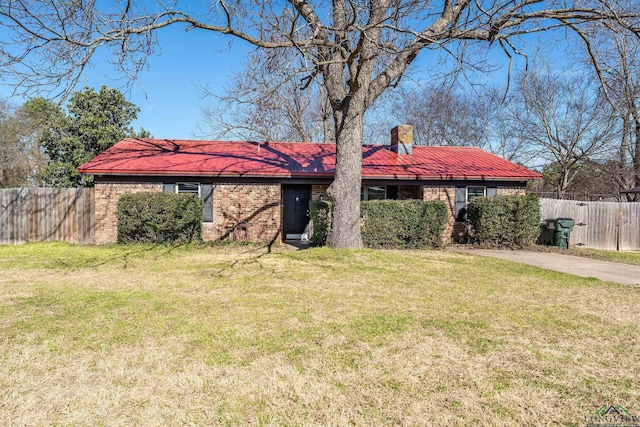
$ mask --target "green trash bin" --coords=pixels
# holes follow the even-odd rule
[[[553,234],[552,245],[555,246],[566,249],[568,249],[569,244],[570,234],[574,227],[575,221],[571,218],[555,218],[547,221],[548,227],[549,230],[553,230]]]

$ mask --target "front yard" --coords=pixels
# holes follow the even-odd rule
[[[584,425],[584,418],[603,405],[621,405],[634,415],[640,414],[640,364],[640,288],[599,282],[497,260],[439,251],[333,251],[325,249],[269,253],[261,247],[119,247],[91,248],[58,244],[0,246],[0,425],[382,425]]]

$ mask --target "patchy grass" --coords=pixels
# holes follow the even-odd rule
[[[534,245],[529,249],[542,252],[551,252],[578,256],[607,261],[623,263],[635,265],[640,265],[640,251],[610,251],[590,249],[584,249],[573,247],[567,249],[551,246]]]
[[[636,265],[640,265],[640,251],[608,251],[588,249],[581,249],[573,248],[569,250],[571,254],[605,261],[609,261],[623,263]]]
[[[583,425],[583,418],[604,404],[622,405],[633,414],[640,413],[638,354],[640,350],[640,288],[604,283],[499,260],[440,251],[332,251],[325,249],[268,253],[266,249],[250,247],[85,247],[54,244],[0,247],[0,425],[381,425]]]

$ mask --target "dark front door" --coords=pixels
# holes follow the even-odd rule
[[[310,185],[292,185],[290,186],[284,186],[284,206],[283,208],[284,220],[283,224],[285,239],[300,239],[308,224],[309,220],[308,208],[311,190]]]

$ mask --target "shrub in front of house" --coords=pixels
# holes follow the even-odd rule
[[[324,201],[318,201],[314,200],[309,203],[310,218],[312,223],[312,231],[310,241],[311,246],[322,246],[326,245],[331,225],[331,203]]]
[[[118,230],[118,243],[128,244],[137,243],[184,243],[202,239],[203,203],[197,194],[151,193],[135,193],[121,196],[117,206]]]
[[[402,248],[409,249],[433,247],[442,247],[442,235],[447,219],[447,210],[444,202],[438,201],[404,200],[376,200],[361,203],[361,213],[363,218],[362,235],[364,246],[371,248]]]
[[[540,232],[540,215],[539,200],[536,195],[514,195],[509,196],[478,197],[469,202],[467,209],[467,217],[471,225],[471,237],[473,242],[488,247],[523,248],[534,244]]]
[[[447,210],[445,204],[439,201],[401,200],[382,200],[376,201],[361,202],[362,225],[362,235],[364,246],[371,248],[403,248],[410,249],[417,248],[442,247],[442,234],[444,230],[447,218]],[[312,229],[311,244],[315,246],[322,246],[326,244],[329,234],[331,223],[331,203],[324,201],[311,201],[310,206],[310,215],[312,222]]]

